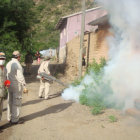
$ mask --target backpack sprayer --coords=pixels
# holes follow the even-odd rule
[[[52,81],[54,81],[60,84],[65,87],[69,87],[67,86],[69,85],[65,84],[59,80],[52,76],[47,74],[44,72],[40,73],[37,75],[38,80],[39,79],[41,79],[43,77],[47,82],[52,83],[54,82]]]

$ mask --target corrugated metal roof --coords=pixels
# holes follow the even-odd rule
[[[65,22],[66,19],[67,21],[67,18],[77,15],[81,14],[83,12],[81,11],[70,15],[68,15],[60,18],[60,19],[56,26],[56,29],[60,29],[61,25]],[[95,8],[94,8],[86,10],[86,12],[88,12],[99,9],[102,7],[97,7]]]
[[[87,24],[89,25],[96,26],[97,25],[101,25],[107,22],[108,22],[109,18],[108,14],[105,15],[100,17],[95,20],[94,20]]]

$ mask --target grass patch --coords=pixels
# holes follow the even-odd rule
[[[95,115],[102,114],[103,112],[104,107],[102,106],[94,106],[92,110],[92,114]]]
[[[108,117],[110,122],[113,122],[111,123],[116,122],[117,122],[117,118],[113,115],[112,115]]]

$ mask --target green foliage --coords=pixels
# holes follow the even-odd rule
[[[57,0],[45,0],[52,4],[55,4]]]
[[[92,114],[96,115],[102,113],[102,110],[105,109],[105,105],[104,102],[103,97],[98,91],[97,89],[96,91],[96,87],[91,84],[92,85],[88,85],[88,87],[86,84],[84,91],[83,89],[82,93],[79,98],[79,101],[81,104],[89,106],[93,108],[92,110]]]
[[[81,82],[83,78],[82,76],[80,79],[76,79],[72,84],[74,86],[80,85]]]
[[[55,9],[54,12],[55,15],[62,15],[62,11],[58,10],[60,9]]]
[[[86,96],[86,94],[81,94],[79,98],[79,102],[83,105],[88,105],[88,100]]]
[[[79,0],[42,0],[38,2],[37,3],[34,9],[35,9],[35,14],[36,12],[37,17],[35,20],[36,26],[35,24],[34,28],[36,32],[34,36],[33,35],[34,40],[36,40],[42,44],[42,43],[46,44],[44,46],[44,49],[52,48],[56,48],[59,47],[59,41],[60,35],[59,37],[59,32],[60,31],[56,30],[56,26],[58,22],[61,17],[81,11],[81,2],[79,2]],[[92,5],[90,1],[90,0],[88,0],[89,2],[86,3],[88,8],[90,7],[87,5],[90,5],[92,9]],[[40,51],[40,48],[39,49]]]
[[[77,6],[75,5],[78,5],[78,2],[76,1],[70,1],[68,8],[72,10],[75,10],[73,9]]]
[[[90,64],[89,65],[87,70],[86,73],[90,73],[88,72],[92,71],[96,74],[99,74],[104,66],[106,65],[106,61],[105,58],[100,58],[100,63],[97,63],[95,59],[92,60],[94,61]]]
[[[54,29],[54,25],[55,27],[54,23],[47,22],[45,25],[45,29],[47,30],[48,34],[52,32],[51,31],[55,30]]]
[[[6,56],[6,61],[9,61],[12,56],[13,51],[16,50],[21,50],[21,46],[19,42],[16,38],[14,32],[10,32],[12,33],[6,33],[2,35],[1,34],[0,43],[0,49],[1,47],[0,51],[1,51],[5,52]]]
[[[8,60],[9,60],[13,51],[18,49],[18,50],[22,52],[22,61],[24,61],[24,54],[25,56],[27,50],[31,51],[32,54],[38,50],[41,50],[51,48],[57,48],[59,45],[59,31],[55,30],[56,26],[56,25],[61,17],[65,15],[71,14],[75,12],[77,12],[81,10],[81,4],[82,3],[77,0],[73,1],[61,0],[42,0],[38,2],[35,4],[33,0],[0,0],[0,51],[4,51],[6,53],[7,59]],[[68,7],[70,6],[71,8]],[[73,9],[72,11],[70,10]]]
[[[40,4],[37,8],[38,11],[40,12],[47,6],[43,4],[41,6]]]
[[[96,115],[102,113],[102,110],[106,108],[115,107],[116,107],[116,105],[114,101],[116,99],[109,100],[113,93],[112,88],[110,86],[110,82],[108,81],[103,82],[105,81],[102,79],[104,72],[103,74],[103,69],[106,64],[106,62],[104,58],[101,58],[99,63],[96,62],[94,58],[92,65],[91,63],[87,71],[87,75],[90,75],[90,78],[92,78],[92,82],[86,84],[86,81],[85,83],[83,82],[85,77],[84,77],[78,81],[75,82],[75,86],[79,85],[80,83],[83,87],[84,85],[84,90],[83,88],[81,95],[80,93],[79,101],[81,104],[86,105],[92,107],[92,114]],[[121,103],[120,105],[122,105]]]
[[[31,36],[31,26],[32,28],[34,18],[33,17],[34,13],[32,10],[32,9],[34,5],[33,0],[6,0],[4,1],[0,1],[0,42],[0,51],[4,51],[6,53],[7,61],[10,59],[14,50],[18,50],[23,53],[22,57],[22,61],[23,60],[25,52],[30,49],[34,47],[32,45],[31,47],[32,40],[30,34]]]
[[[86,0],[86,4],[88,9],[93,7],[93,1],[89,1],[91,0],[87,1]]]
[[[92,110],[92,114],[95,115],[97,115],[103,113],[103,109],[105,109],[101,106],[94,106]]]
[[[114,116],[112,115],[108,117],[110,122],[117,122],[117,118]]]

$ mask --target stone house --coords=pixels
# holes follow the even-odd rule
[[[61,18],[56,26],[56,29],[60,30],[60,35],[59,52],[59,59],[61,62],[65,62],[66,58],[66,48],[67,44],[71,42],[74,38],[79,38],[79,37],[81,33],[81,20],[82,12],[77,12],[79,13],[75,13],[71,15],[66,16]],[[103,16],[106,15],[107,12],[103,9],[101,7],[97,7],[95,8],[94,8],[86,10],[85,15],[85,32],[90,32],[94,31],[97,27],[93,26],[89,24],[88,23],[92,21],[97,19],[98,18]],[[73,47],[75,47],[74,45]]]
[[[89,23],[90,25],[94,26],[98,26],[98,28],[93,32],[85,32],[84,38],[84,42],[83,53],[85,57],[86,61],[86,65],[88,66],[88,63],[92,63],[93,59],[94,59],[98,62],[100,62],[100,59],[103,58],[108,59],[108,50],[107,37],[112,36],[111,32],[109,31],[110,27],[109,23],[108,22],[108,17],[109,16],[105,15]],[[67,43],[67,57],[66,61],[67,65],[67,71],[70,71],[67,73],[72,73],[76,75],[74,76],[78,76],[79,57],[80,41],[80,36],[79,36],[75,38],[74,39]]]

